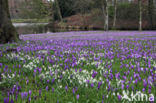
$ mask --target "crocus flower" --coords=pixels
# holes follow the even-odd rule
[[[52,88],[52,92],[54,92],[54,88]]]
[[[78,100],[80,96],[78,95],[80,94],[76,95],[77,100]]]
[[[4,66],[2,65],[4,64],[0,63],[0,67]]]
[[[29,80],[27,80],[26,83],[27,85],[29,82]]]
[[[31,89],[30,91],[29,89],[29,95],[33,94],[32,93]]]
[[[93,71],[92,76],[94,79],[96,77],[97,73],[96,71]]]
[[[94,84],[92,82],[90,86],[91,86],[92,89],[94,86]]]
[[[9,96],[8,98],[4,98],[4,103],[9,103]]]
[[[119,101],[121,101],[122,98],[121,95],[119,95],[117,96]]]
[[[90,80],[86,80],[86,84],[87,82],[89,85]]]
[[[144,88],[146,88],[147,87],[147,83],[145,79],[144,78],[143,83]]]
[[[14,103],[13,99],[11,99],[10,103]]]
[[[124,84],[121,84],[121,88],[124,89]]]
[[[41,73],[42,69],[40,68],[38,68],[38,72]]]
[[[117,79],[120,79],[120,73],[116,73],[115,76]]]
[[[34,96],[35,101],[37,98],[37,96]]]
[[[31,101],[31,97],[29,97],[29,103]]]
[[[151,93],[151,89],[148,89],[148,93]]]
[[[98,89],[101,87],[102,83],[101,81],[99,82],[98,83]]]
[[[138,79],[136,79],[135,81],[136,85],[138,83]]]
[[[37,71],[35,68],[34,71],[35,75]]]
[[[63,77],[63,75],[60,75],[60,79],[64,78]]]
[[[79,71],[80,72],[83,70],[80,68]]]
[[[52,83],[54,83],[55,79],[54,77],[52,80]]]
[[[128,90],[129,86],[129,85],[127,85],[126,87]]]
[[[47,83],[49,83],[49,80],[47,80]]]
[[[68,86],[65,86],[65,90],[68,91]]]
[[[21,98],[24,99],[26,99],[28,95],[28,93],[26,92],[22,92],[21,94]]]
[[[48,86],[46,86],[46,91],[48,91]]]
[[[42,90],[41,88],[39,91],[39,95],[41,96]]]
[[[72,91],[74,95],[75,93],[75,89],[73,87]]]

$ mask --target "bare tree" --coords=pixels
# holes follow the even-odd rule
[[[104,17],[104,30],[107,31],[109,30],[109,5],[108,0],[101,0],[102,8],[103,13]]]
[[[8,5],[8,0],[0,0],[0,43],[16,42],[19,40],[19,36],[12,24],[10,17],[10,15]]]
[[[108,31],[108,27],[109,19],[109,13],[108,8],[109,10],[108,4],[108,0],[101,0],[102,8],[102,10],[104,18],[104,30]]]
[[[139,2],[139,31],[142,31],[142,0],[137,1]]]

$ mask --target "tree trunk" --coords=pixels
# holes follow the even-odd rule
[[[19,36],[17,32],[16,31],[16,30],[12,24],[10,17],[8,5],[8,0],[0,0],[0,43],[16,42],[19,40]]]
[[[47,27],[47,31],[50,32],[55,32],[55,27],[54,14],[54,8],[55,10],[53,3],[54,2],[50,0],[51,7],[50,10],[51,8],[50,17],[49,24],[45,27]]]
[[[107,32],[109,28],[108,24],[109,26],[109,13],[108,0],[105,0],[105,4],[106,12],[105,10],[106,14],[105,17],[106,15],[105,20],[105,29]]]
[[[117,0],[114,0],[114,11],[113,24],[113,29],[116,29],[116,20],[117,8]]]
[[[142,31],[142,0],[139,0],[139,31]]]
[[[104,24],[104,31],[105,29],[105,7],[103,1],[102,2],[102,8],[104,21],[103,20]]]
[[[107,31],[108,31],[109,27],[109,13],[108,0],[102,0],[102,8],[105,21],[104,22],[104,30]]]
[[[153,29],[153,14],[154,8],[154,4],[153,0],[148,0],[148,8],[149,20],[150,28]]]
[[[58,15],[61,22],[63,20],[61,12],[60,7],[58,0],[55,0],[57,9]]]

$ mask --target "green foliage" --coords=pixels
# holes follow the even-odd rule
[[[38,18],[39,19],[47,17],[50,15],[50,7],[46,4],[43,3],[42,0],[32,0],[28,2],[23,2],[22,9],[21,7],[22,11],[21,14],[22,18],[30,19],[31,18]]]
[[[53,8],[54,21],[55,20],[59,20],[60,19],[59,16],[57,4],[55,1],[52,6]]]
[[[75,4],[74,5],[75,1],[76,0],[58,0],[61,11],[63,17],[71,16],[71,15],[75,14],[74,6]]]
[[[109,17],[112,18],[113,18],[114,14],[114,6],[110,6],[109,9]]]
[[[138,10],[138,5],[137,4],[127,3],[122,3],[118,5],[117,12],[117,18],[124,19],[137,19],[139,15],[138,12],[139,8]]]

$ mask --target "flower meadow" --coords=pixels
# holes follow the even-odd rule
[[[20,37],[23,41],[16,43],[0,45],[0,103],[122,103],[137,102],[144,103],[149,102],[154,103],[156,100],[156,41],[156,32],[152,31],[148,31],[140,32],[135,31],[127,32],[129,31],[119,32],[87,31],[81,31],[77,32],[50,33],[44,34],[38,34],[20,35]]]

